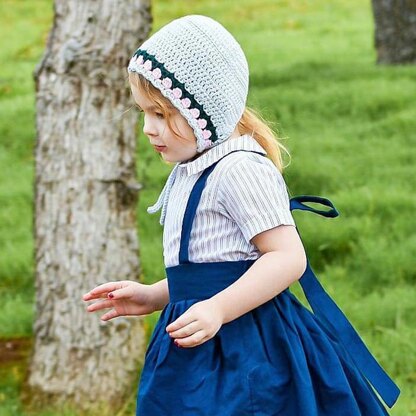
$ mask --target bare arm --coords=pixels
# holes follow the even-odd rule
[[[212,297],[223,316],[223,323],[228,323],[271,299],[291,285],[292,283],[300,278],[306,267],[306,255],[301,241],[295,227],[291,226],[280,226],[256,235],[251,241],[258,248],[262,255],[245,274],[240,277],[236,282]]]
[[[222,325],[235,319],[273,298],[300,278],[306,268],[306,255],[301,241],[295,227],[282,225],[258,234],[251,240],[263,255],[234,283],[209,299],[194,304],[174,322],[167,326],[166,330],[178,346],[185,347],[194,347],[201,344],[214,336]]]
[[[169,302],[169,295],[167,278],[164,279],[155,283],[151,285],[152,291],[153,303],[155,306],[156,310],[162,310]]]

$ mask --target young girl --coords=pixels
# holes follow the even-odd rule
[[[327,200],[315,197],[300,197],[289,200],[282,174],[281,146],[266,125],[245,107],[248,90],[248,68],[245,56],[236,40],[217,22],[205,16],[186,16],[172,22],[153,35],[136,51],[128,66],[130,83],[134,99],[144,115],[144,131],[155,150],[167,161],[175,165],[156,204],[148,209],[152,214],[162,208],[160,223],[164,225],[163,244],[167,278],[151,286],[130,281],[110,282],[97,287],[84,296],[84,300],[102,299],[88,307],[89,312],[112,308],[101,317],[106,320],[125,315],[142,315],[162,310],[147,350],[137,401],[137,416],[231,416],[276,415],[295,416],[386,415],[386,411],[371,385],[390,407],[397,399],[398,389],[371,355],[345,317],[318,283],[309,265],[290,209],[303,209],[327,216],[337,216],[336,210],[318,211],[301,202],[313,201],[332,206]],[[288,287],[299,278],[313,311],[307,309],[291,294]]]

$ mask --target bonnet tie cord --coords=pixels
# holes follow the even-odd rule
[[[179,162],[172,170],[166,182],[164,187],[159,196],[155,204],[147,208],[147,212],[150,214],[154,214],[162,208],[160,220],[160,224],[163,225],[165,220],[167,205],[170,196],[171,190],[176,178]]]

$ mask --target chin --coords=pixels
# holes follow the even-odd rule
[[[172,157],[166,156],[162,154],[161,157],[164,161],[170,163],[174,163],[181,162],[181,161],[176,159]]]

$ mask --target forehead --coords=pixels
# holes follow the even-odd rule
[[[141,109],[147,111],[160,110],[162,109],[174,113],[176,109],[170,102],[167,98],[163,97],[159,91],[150,91],[148,92],[139,86],[132,84],[130,84],[133,96],[136,103]]]

